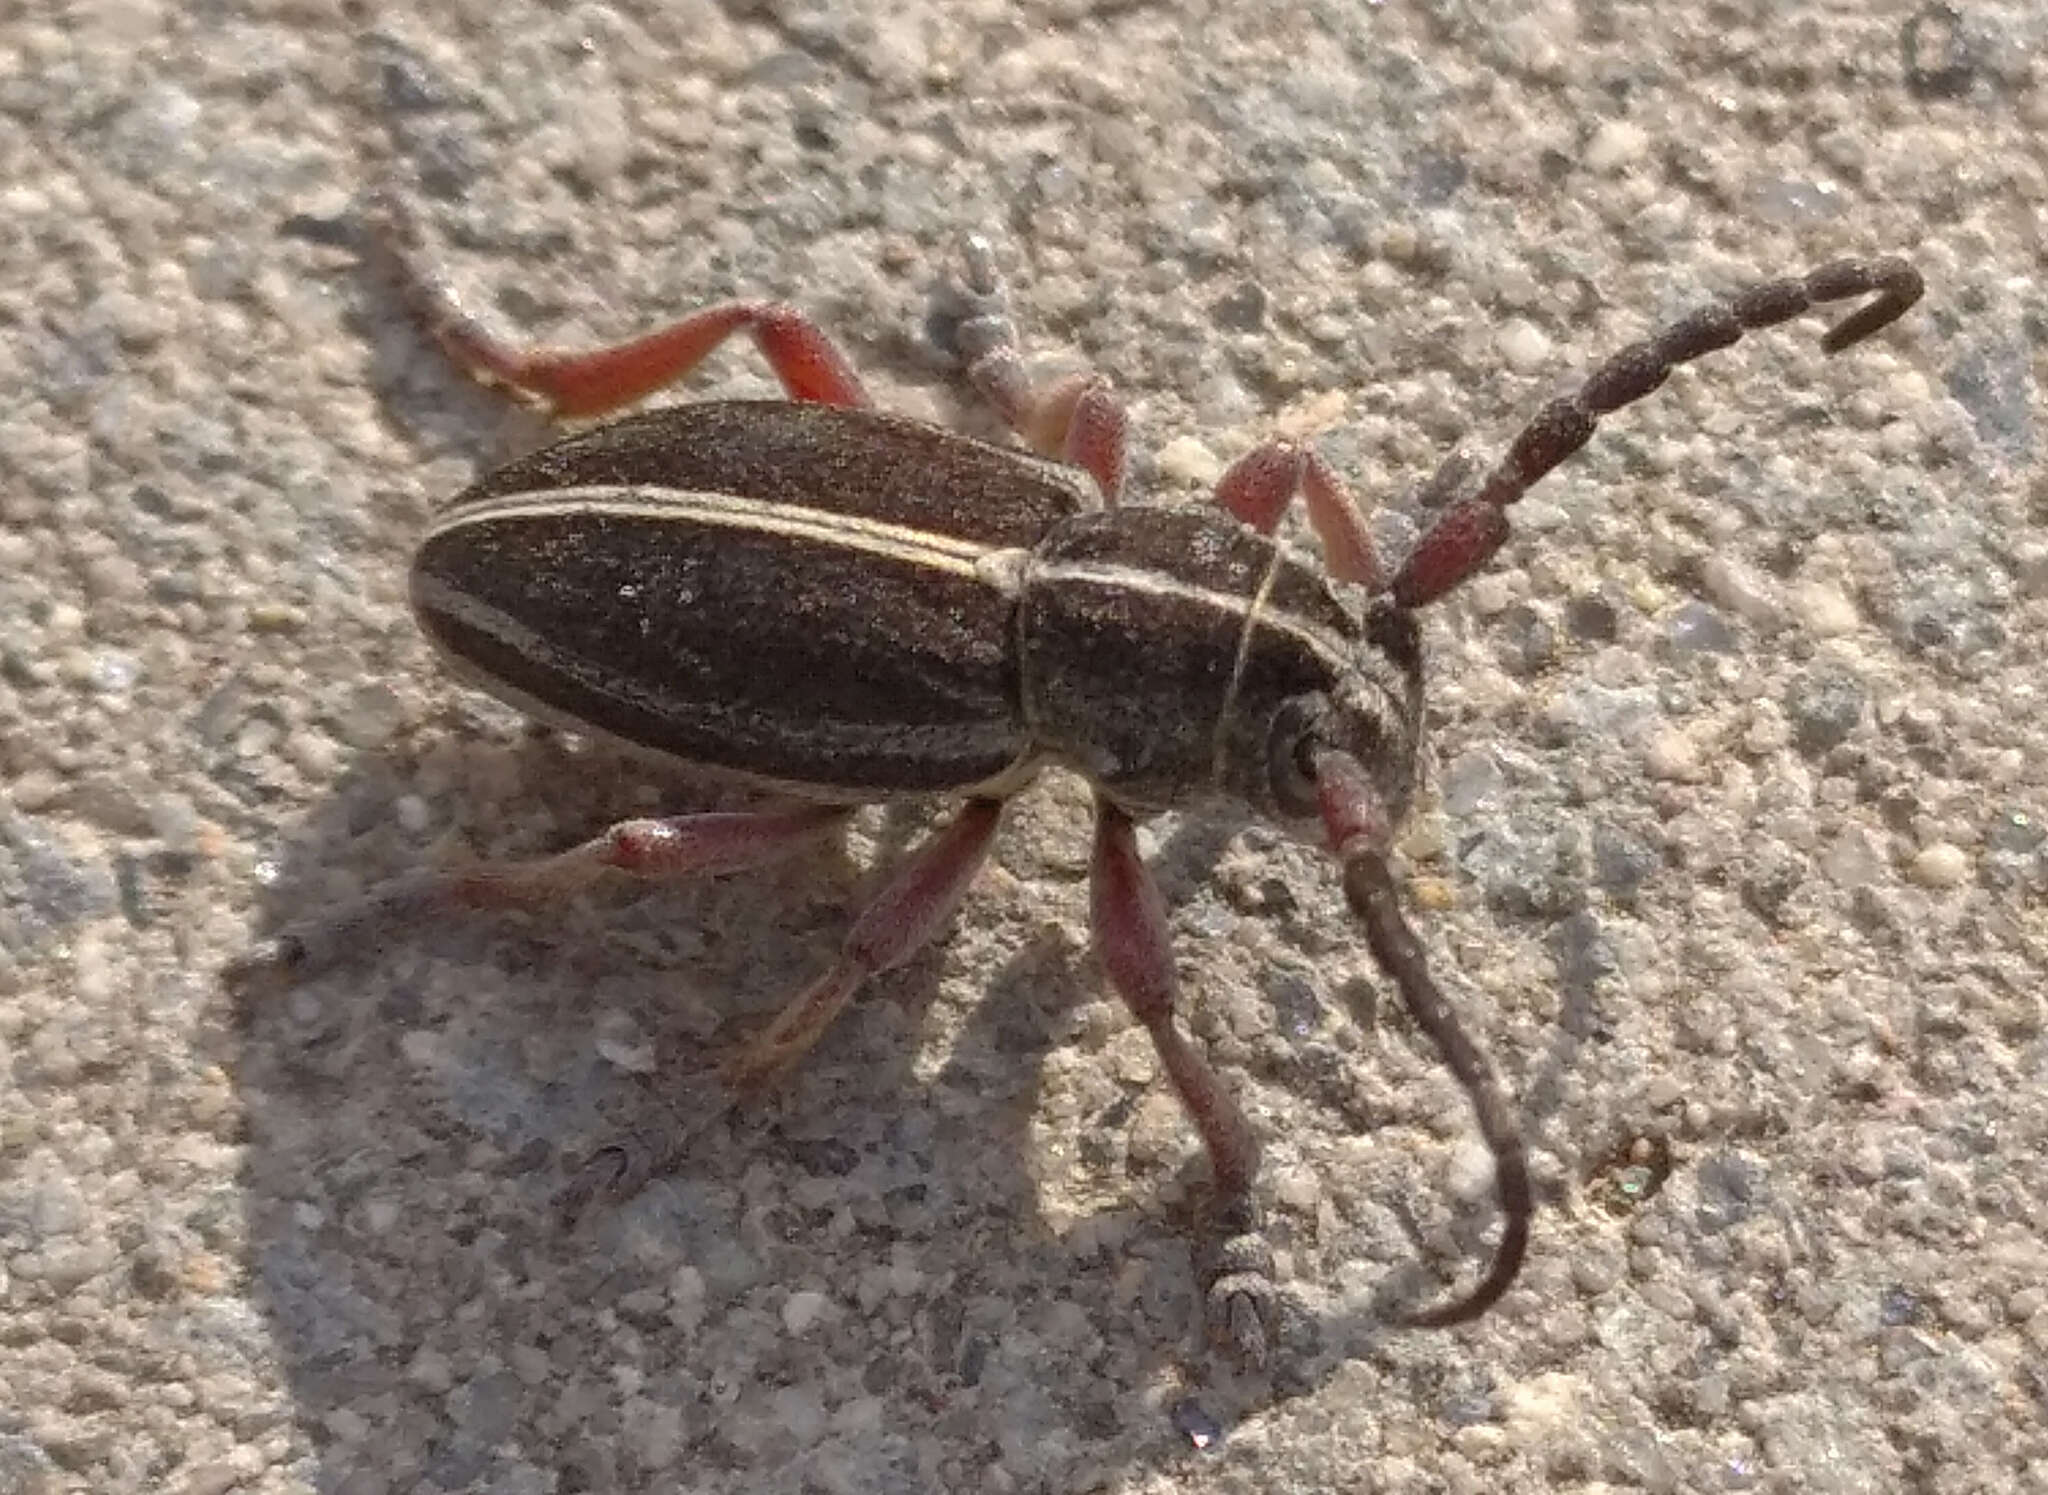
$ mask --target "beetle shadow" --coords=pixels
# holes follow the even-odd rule
[[[620,1365],[615,1336],[650,1313],[691,1311],[676,1274],[701,1259],[698,1301],[733,1290],[734,1263],[769,1251],[759,1221],[739,1222],[746,1170],[805,1149],[800,1140],[762,1147],[782,1110],[799,1115],[810,1091],[729,1126],[709,1126],[670,1188],[624,1204],[600,1200],[577,1226],[559,1218],[559,1193],[593,1151],[625,1135],[660,1135],[705,1092],[715,1051],[742,1024],[768,1015],[830,957],[860,876],[840,845],[829,841],[777,868],[674,888],[626,885],[577,899],[554,915],[464,914],[383,942],[349,965],[240,1001],[234,1071],[249,1129],[242,1173],[247,1262],[307,1429],[336,1482],[359,1470],[401,1487],[469,1488],[493,1482],[507,1433],[558,1417],[563,1388]],[[653,806],[625,786],[650,782],[648,766],[537,735],[504,747],[430,754],[456,816],[488,820],[495,802],[519,805],[522,833],[541,816],[566,832],[479,834],[490,855],[532,854]],[[322,905],[337,879],[368,884],[426,859],[395,826],[421,771],[398,754],[365,757],[294,839],[265,895],[258,925],[269,930]],[[570,1486],[610,1487],[587,1462],[622,1435],[615,1404],[563,1428],[568,1444],[525,1452]],[[646,1337],[675,1368],[667,1401],[687,1405],[678,1387],[717,1375],[674,1328]],[[884,1108],[907,1081],[907,1062],[877,1047],[863,1066],[863,1085]],[[709,1200],[718,1231],[698,1224],[671,1241],[650,1240],[672,1213],[654,1197]],[[662,810],[716,808],[716,790],[680,777],[660,784]],[[930,984],[929,963],[901,972],[896,991]],[[684,1445],[715,1436],[683,1418]]]
[[[1108,1178],[1110,1202],[1057,1225],[1044,1212],[1032,1158],[1043,1061],[1097,981],[1091,958],[1023,892],[970,895],[965,918],[997,924],[996,954],[965,999],[939,979],[960,926],[866,991],[774,1094],[732,1112],[713,1102],[716,1054],[767,1019],[829,963],[860,901],[929,821],[907,808],[882,812],[857,860],[837,838],[761,871],[670,886],[625,881],[543,914],[466,913],[382,940],[348,965],[238,1000],[232,1070],[246,1119],[242,1188],[244,1261],[326,1481],[474,1489],[536,1464],[566,1487],[630,1485],[669,1458],[789,1482],[813,1461],[852,1459],[914,1471],[917,1440],[978,1416],[1050,1449],[1083,1444],[1095,1460],[1170,1456],[1166,1421],[1129,1397],[1188,1357],[1198,1316],[1188,1235],[1138,1184]],[[315,911],[339,892],[438,859],[419,848],[417,794],[492,857],[549,851],[627,815],[732,807],[741,802],[713,782],[540,731],[507,743],[449,743],[439,729],[362,758],[289,842],[263,895],[259,934]],[[599,1198],[571,1223],[559,1203],[594,1153],[624,1137],[669,1139],[679,1125],[696,1128],[673,1170],[630,1199]],[[832,1411],[871,1402],[885,1409],[807,1446],[792,1430],[792,1398]],[[944,1025],[952,1040],[929,1074],[919,1073],[920,1032]]]

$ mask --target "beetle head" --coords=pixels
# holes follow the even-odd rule
[[[1315,760],[1324,749],[1337,749],[1352,758],[1369,776],[1389,819],[1396,824],[1405,816],[1417,776],[1422,716],[1422,679],[1418,634],[1412,615],[1388,600],[1369,603],[1351,663],[1321,690],[1289,695],[1269,705],[1255,763],[1238,764],[1232,776],[1240,793],[1261,812],[1309,833],[1320,825]]]

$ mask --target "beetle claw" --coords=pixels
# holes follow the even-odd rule
[[[1253,1370],[1265,1366],[1281,1297],[1274,1280],[1275,1257],[1254,1219],[1230,1222],[1241,1228],[1218,1241],[1204,1265],[1207,1321],[1211,1337],[1228,1346],[1240,1364]]]
[[[658,1180],[678,1172],[706,1132],[728,1113],[737,1097],[714,1087],[715,1100],[705,1107],[676,1115],[672,1125],[624,1131],[589,1154],[554,1198],[557,1220],[564,1231],[576,1229],[599,1202],[626,1204]]]
[[[971,234],[962,239],[959,251],[960,271],[942,289],[943,310],[933,321],[934,339],[965,368],[973,366],[990,356],[1015,347],[1019,335],[1007,312],[1007,299],[992,244],[983,236]]]
[[[656,1136],[641,1132],[624,1134],[591,1153],[555,1198],[555,1211],[564,1231],[579,1227],[593,1205],[601,1200],[619,1203],[630,1201],[657,1179],[674,1170],[699,1128],[693,1127],[681,1133]]]

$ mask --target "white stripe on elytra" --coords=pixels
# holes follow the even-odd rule
[[[1328,634],[1282,614],[1263,610],[1277,573],[1278,554],[1253,596],[1215,590],[1163,572],[1109,562],[1034,561],[1014,547],[1000,547],[931,530],[803,506],[718,493],[634,485],[595,485],[477,499],[444,516],[429,530],[428,540],[502,519],[595,515],[691,522],[833,544],[978,579],[1009,593],[1027,581],[1076,581],[1187,601],[1270,625],[1305,644],[1336,672],[1352,667],[1351,651],[1332,642]]]
[[[1297,641],[1339,677],[1358,667],[1354,649],[1286,613],[1266,610],[1282,556],[1277,550],[1252,596],[1208,588],[1161,571],[1108,562],[1035,561],[1027,552],[870,518],[728,494],[637,485],[591,485],[478,499],[445,516],[429,533],[429,539],[498,520],[593,515],[701,524],[834,545],[979,580],[1008,596],[1038,582],[1076,582],[1196,604],[1240,619],[1239,644],[1216,731],[1214,757],[1219,766],[1223,750],[1222,735],[1247,668],[1255,625],[1267,625]],[[436,606],[531,658],[548,660],[555,652],[533,631],[443,584],[423,583],[432,587]]]
[[[1002,564],[1007,549],[930,530],[805,506],[718,493],[635,485],[593,485],[489,497],[470,502],[440,519],[429,532],[429,539],[504,520],[598,516],[700,524],[835,545],[977,579],[1008,591],[1019,568]]]

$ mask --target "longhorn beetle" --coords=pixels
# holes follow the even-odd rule
[[[1027,378],[986,244],[970,240],[955,341],[967,378],[1032,450],[995,446],[872,409],[857,375],[823,331],[787,304],[728,300],[629,342],[585,352],[524,351],[489,336],[418,262],[412,226],[387,194],[372,207],[372,238],[418,316],[456,363],[569,419],[604,416],[685,375],[731,334],[747,331],[788,393],[787,402],[718,401],[654,409],[576,434],[481,477],[439,512],[411,562],[411,600],[420,624],[459,674],[534,716],[738,776],[794,802],[794,807],[631,820],[551,857],[405,875],[253,949],[230,974],[290,978],[334,961],[376,930],[464,909],[551,904],[611,871],[671,879],[754,867],[839,826],[859,802],[942,794],[965,800],[952,821],[919,845],[853,922],[834,963],[722,1067],[728,1096],[749,1093],[801,1057],[870,977],[905,962],[950,919],[990,848],[1006,801],[1048,765],[1077,771],[1093,784],[1092,941],[1109,981],[1144,1028],[1208,1151],[1214,1191],[1204,1274],[1210,1328],[1248,1363],[1262,1360],[1278,1299],[1253,1193],[1259,1146],[1235,1099],[1174,1021],[1179,996],[1163,901],[1137,850],[1136,821],[1169,808],[1224,797],[1328,845],[1372,955],[1468,1094],[1494,1162],[1502,1238],[1476,1287],[1407,1321],[1443,1326],[1476,1318],[1507,1291],[1524,1259],[1533,1205],[1526,1151],[1505,1091],[1437,985],[1398,903],[1390,847],[1410,805],[1421,749],[1424,685],[1416,612],[1474,575],[1508,537],[1507,507],[1589,439],[1599,418],[1651,393],[1675,367],[1825,303],[1869,297],[1822,336],[1825,352],[1845,349],[1897,319],[1923,292],[1919,274],[1900,259],[1844,260],[1748,289],[1683,317],[1603,362],[1574,392],[1545,404],[1475,487],[1456,456],[1427,485],[1447,505],[1398,569],[1385,571],[1347,487],[1310,445],[1270,441],[1235,461],[1205,508],[1126,504],[1126,418],[1105,379],[1085,373],[1038,385]],[[1297,493],[1323,549],[1320,565],[1271,538]],[[609,1188],[641,1184],[660,1163],[619,1163]]]

